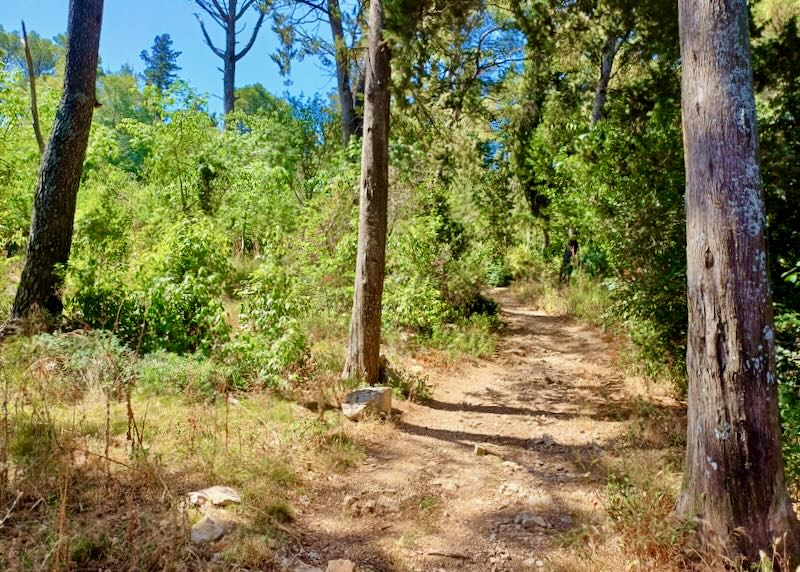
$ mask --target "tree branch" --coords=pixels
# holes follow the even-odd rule
[[[234,19],[237,21],[242,18],[245,14],[247,10],[255,4],[256,0],[247,0],[243,5],[239,12],[236,14]],[[259,10],[263,13],[264,11],[263,9]]]
[[[35,78],[34,67],[25,25],[23,20],[22,23],[23,46],[27,65],[31,92],[30,96],[30,100],[32,120],[32,125],[40,152],[40,155],[43,155],[45,146],[40,126],[38,111]]]
[[[205,41],[211,50],[219,57],[224,59],[224,53],[213,45],[213,43],[204,25],[202,18],[197,14],[195,14],[200,24],[201,28]]]
[[[260,12],[259,18],[254,28],[250,39],[248,43],[239,53],[234,56],[236,61],[238,61],[246,55],[252,47],[254,43],[265,18],[265,13],[262,9]]]

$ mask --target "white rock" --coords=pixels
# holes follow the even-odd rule
[[[226,486],[213,486],[208,488],[188,493],[191,504],[198,506],[208,502],[215,506],[225,506],[234,503],[241,503],[241,498],[238,492],[231,488]]]
[[[191,534],[191,540],[196,544],[203,544],[215,541],[222,537],[225,533],[223,527],[209,516],[205,516],[204,518],[192,527]]]
[[[368,410],[387,415],[391,414],[392,406],[392,390],[388,387],[369,387],[356,390],[346,395],[341,406],[343,414],[350,419],[355,419],[363,413]]]

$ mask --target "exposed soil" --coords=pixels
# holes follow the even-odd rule
[[[423,403],[396,402],[397,417],[377,439],[363,464],[344,475],[331,476],[314,488],[295,523],[302,534],[289,569],[302,570],[305,564],[324,568],[329,559],[352,559],[363,570],[552,570],[550,556],[572,528],[604,520],[605,459],[609,451],[619,450],[637,403],[629,381],[619,372],[616,343],[599,330],[563,317],[550,316],[519,304],[507,289],[497,289],[491,293],[501,305],[506,326],[493,358],[446,370],[426,370],[436,387],[433,399]]]

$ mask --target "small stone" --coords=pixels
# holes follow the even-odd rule
[[[213,506],[225,506],[234,503],[241,503],[241,498],[238,492],[231,488],[226,486],[213,486],[208,488],[188,493],[190,503],[197,506],[210,502]]]
[[[535,564],[537,568],[543,568],[545,564],[542,560],[537,560]]]
[[[343,559],[329,561],[327,565],[326,572],[355,572],[355,565],[352,561]]]
[[[209,516],[205,516],[202,520],[193,526],[191,532],[191,540],[196,544],[203,544],[215,541],[222,537],[225,533],[224,528]]]
[[[544,528],[549,528],[549,525],[545,519],[529,511],[524,511],[524,512],[517,514],[514,520],[515,523],[525,528],[532,528],[532,525]]]
[[[488,450],[484,447],[480,445],[476,444],[474,447],[474,455],[477,456],[485,456],[489,454]]]
[[[342,506],[345,508],[349,508],[356,501],[356,497],[352,495],[348,494],[344,498],[342,502]]]

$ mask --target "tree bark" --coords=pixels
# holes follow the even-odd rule
[[[337,73],[338,96],[340,101],[343,145],[347,146],[351,137],[355,134],[356,126],[356,116],[350,76],[349,61],[343,27],[339,0],[328,0],[328,11],[333,40]]]
[[[590,125],[592,128],[600,121],[607,97],[608,87],[613,69],[614,62],[617,54],[622,43],[622,38],[618,35],[612,32],[608,37],[603,49],[600,68],[600,76],[599,78],[592,110]]]
[[[365,131],[362,146],[362,163],[360,201],[359,234],[356,269],[354,302],[350,330],[347,361],[343,373],[344,378],[359,379],[375,386],[381,379],[380,352],[382,297],[385,272],[385,253],[387,225],[390,100],[389,86],[391,73],[389,47],[383,36],[385,23],[383,0],[373,0],[370,4],[368,48],[365,71],[366,75],[364,122]]]
[[[222,111],[227,115],[232,112],[236,106],[236,59],[232,52],[225,52],[225,66],[222,73],[223,93]]]
[[[27,257],[12,309],[12,319],[25,318],[35,307],[57,316],[63,309],[60,289],[63,281],[57,269],[68,262],[71,246],[76,202],[96,98],[95,86],[103,5],[103,0],[71,0],[70,4],[64,86],[63,94],[56,114],[55,123],[40,166],[34,204],[32,224],[27,247]]]
[[[366,72],[360,73],[353,96],[354,119],[353,130],[353,135],[359,137],[363,136],[364,120],[364,111]]]
[[[235,71],[237,58],[236,57],[236,13],[238,0],[228,0],[228,9],[227,14],[223,14],[225,25],[225,51],[223,61],[224,65],[223,74],[223,109],[225,116],[234,111],[235,105]]]
[[[785,489],[778,413],[773,318],[765,243],[765,216],[758,155],[758,140],[749,46],[747,0],[680,0],[683,124],[686,172],[687,242],[689,320],[687,366],[689,380],[686,467],[677,511],[684,516],[700,516],[702,538],[751,563],[758,561],[759,548],[772,555],[772,541],[781,537],[794,566],[798,565],[798,524]]]

